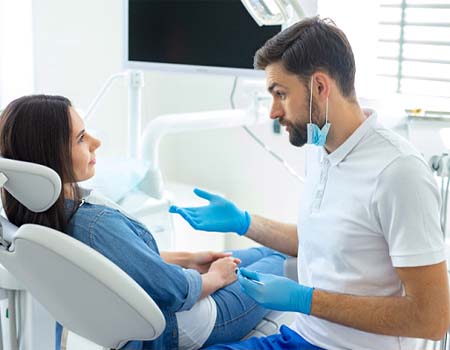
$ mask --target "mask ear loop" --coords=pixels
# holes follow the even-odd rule
[[[313,76],[311,76],[310,85],[310,104],[309,108],[310,124],[312,124],[312,97],[313,81]]]
[[[327,96],[326,103],[326,125],[328,122],[328,98]]]

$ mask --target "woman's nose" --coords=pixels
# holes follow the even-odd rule
[[[92,141],[91,146],[94,150],[100,147],[101,145],[101,140],[96,138],[92,137]]]

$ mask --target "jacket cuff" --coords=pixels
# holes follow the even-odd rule
[[[185,300],[181,307],[177,312],[179,312],[191,309],[195,303],[199,300],[201,294],[202,288],[202,281],[200,273],[198,271],[191,269],[184,269],[185,276],[188,282],[189,289]]]

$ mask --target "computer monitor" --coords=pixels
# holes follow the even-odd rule
[[[281,26],[258,26],[242,4],[240,0],[125,0],[124,37],[124,62],[125,68],[196,72],[242,76],[263,76],[262,72],[253,69],[253,60],[255,52],[270,38],[281,31]]]

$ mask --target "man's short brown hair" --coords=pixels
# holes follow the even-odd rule
[[[342,95],[351,100],[355,100],[356,96],[354,87],[355,73],[355,62],[351,47],[345,35],[331,20],[313,17],[304,19],[279,33],[267,41],[255,54],[254,65],[255,69],[265,69],[269,64],[280,62],[288,72],[298,75],[301,81],[307,86],[311,75],[317,71],[323,71],[330,75],[336,82],[341,91]]]

